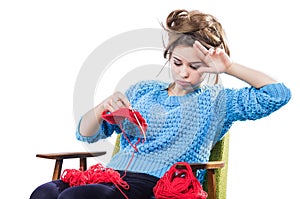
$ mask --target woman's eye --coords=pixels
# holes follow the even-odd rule
[[[174,63],[177,67],[178,66],[182,65],[182,63],[177,61],[174,61]]]
[[[196,65],[190,65],[191,68],[195,70],[200,69],[198,68],[202,67],[206,65],[202,63],[200,63]]]
[[[190,65],[191,68],[195,70],[196,70],[202,66],[200,65]]]

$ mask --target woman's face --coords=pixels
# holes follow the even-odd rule
[[[177,95],[183,95],[188,93],[198,88],[203,80],[203,74],[196,70],[200,67],[205,67],[205,65],[202,61],[197,55],[197,52],[192,47],[180,46],[176,46],[171,56],[170,61],[171,69],[174,82],[173,93]]]

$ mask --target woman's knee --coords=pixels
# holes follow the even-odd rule
[[[30,197],[30,199],[57,199],[60,193],[65,189],[69,187],[67,184],[59,180],[55,181],[52,181],[41,185],[35,189],[32,193]]]
[[[58,199],[75,199],[73,198],[80,199],[88,199],[93,198],[102,199],[121,198],[123,198],[119,191],[113,186],[105,184],[95,184],[91,185],[87,185],[74,187],[69,188],[65,190],[59,195]]]

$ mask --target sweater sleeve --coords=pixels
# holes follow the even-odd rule
[[[270,84],[258,89],[253,87],[247,87],[235,90],[233,89],[226,89],[227,104],[226,102],[227,110],[227,118],[229,122],[249,120],[256,120],[267,116],[274,112],[283,106],[288,103],[291,97],[291,93],[290,89],[286,87],[283,83],[277,83],[273,84]]]
[[[97,132],[92,136],[83,136],[81,135],[79,129],[80,129],[81,119],[83,118],[81,118],[78,124],[76,131],[76,138],[80,141],[86,142],[88,143],[92,143],[96,142],[101,139],[104,139],[111,136],[113,132],[119,133],[121,132],[120,128],[116,125],[112,124],[107,123],[109,122],[103,121],[101,126],[99,128]]]

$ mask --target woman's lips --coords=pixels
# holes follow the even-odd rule
[[[179,85],[184,86],[189,86],[190,84],[190,83],[185,81],[179,80],[176,81]]]

